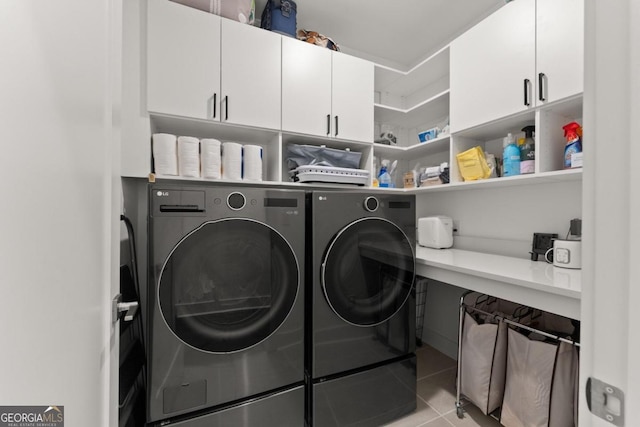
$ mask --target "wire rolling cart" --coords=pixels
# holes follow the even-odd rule
[[[464,404],[471,403],[506,426],[517,425],[524,419],[535,417],[554,421],[554,425],[574,425],[577,419],[578,344],[576,337],[579,333],[579,322],[479,293],[470,291],[461,296],[459,308],[459,336],[456,387],[456,415],[462,419],[465,411]],[[540,386],[547,391],[548,399],[539,406],[531,405],[531,399],[526,399],[527,389],[539,392]],[[541,383],[533,385],[527,382],[533,373],[541,379]],[[473,315],[482,317],[486,323],[476,323]]]

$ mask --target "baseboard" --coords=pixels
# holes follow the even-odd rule
[[[458,349],[457,340],[455,341],[436,332],[431,330],[425,329],[423,332],[423,343],[424,343],[434,348],[444,354],[457,361],[457,353]]]

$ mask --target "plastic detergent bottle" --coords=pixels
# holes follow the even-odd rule
[[[383,188],[387,188],[391,187],[391,177],[388,171],[389,164],[389,160],[384,159],[386,160],[382,160],[381,165],[382,165],[378,177],[379,187]]]
[[[568,169],[573,167],[572,160],[572,155],[582,152],[582,141],[581,143],[582,130],[581,126],[577,122],[572,122],[562,127],[564,130],[564,135],[566,139],[566,143],[564,151],[564,168]]]
[[[516,146],[515,139],[511,133],[507,133],[509,134],[503,140],[503,175],[504,177],[519,175],[520,173],[520,149]]]
[[[520,150],[520,173],[522,174],[535,173],[535,142],[533,136],[535,129],[535,125],[528,125],[521,130],[525,132],[525,136],[523,144],[519,146]]]

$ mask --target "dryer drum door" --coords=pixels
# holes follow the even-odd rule
[[[353,222],[341,230],[330,243],[323,260],[321,278],[323,289],[327,300],[333,311],[346,322],[359,326],[373,326],[386,321],[402,307],[411,293],[415,277],[415,257],[412,244],[400,228],[388,220],[368,217]]]
[[[161,312],[168,326],[178,338],[188,345],[207,352],[224,353],[242,350],[258,344],[274,333],[286,319],[294,304],[298,292],[299,280],[298,262],[290,245],[277,231],[263,223],[252,220],[234,218],[205,223],[181,240],[167,258],[159,278],[158,297]]]

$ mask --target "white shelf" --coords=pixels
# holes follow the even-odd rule
[[[444,135],[432,140],[422,143],[415,144],[408,147],[393,146],[380,144],[374,144],[374,151],[376,155],[380,154],[402,159],[412,157],[425,157],[436,153],[440,153],[449,151],[450,145],[450,135]]]
[[[373,142],[362,142],[329,137],[321,137],[309,135],[282,131],[282,138],[283,144],[294,144],[323,145],[331,148],[344,149],[348,148],[351,149],[367,149],[372,147]]]
[[[541,111],[548,112],[575,120],[583,118],[583,94],[573,96],[551,103],[549,103],[537,108]]]
[[[485,141],[502,138],[509,133],[513,133],[514,129],[520,130],[525,126],[530,125],[535,123],[535,110],[529,110],[520,113],[487,123],[457,132],[452,133],[455,136],[460,136],[476,140]]]
[[[168,133],[180,136],[190,136],[200,138],[204,138],[211,137],[223,140],[236,141],[256,141],[261,140],[267,142],[278,136],[279,131],[275,130],[224,123],[212,120],[198,119],[186,117],[158,114],[150,114],[151,122],[151,133]]]
[[[156,182],[163,182],[168,180],[181,181],[186,181],[206,183],[214,183],[224,185],[239,185],[262,186],[281,186],[283,183],[275,181],[258,181],[240,180],[218,179],[211,179],[199,177],[188,177],[165,175],[154,175]]]
[[[514,129],[520,130],[525,126],[535,123],[536,111],[546,112],[550,112],[556,115],[574,119],[582,117],[582,94],[574,96],[525,111],[503,118],[459,131],[453,133],[454,136],[461,136],[467,138],[486,141],[504,137],[509,132],[513,133]]]
[[[375,90],[381,92],[390,92],[401,97],[406,97],[411,95],[419,89],[429,85],[448,75],[449,73],[449,46],[447,45],[412,68],[406,71],[396,69],[377,64],[375,70]]]
[[[470,190],[479,189],[498,188],[516,186],[532,185],[558,182],[577,181],[582,179],[582,169],[578,168],[577,169],[563,170],[515,176],[511,177],[503,177],[483,180],[453,183],[436,186],[419,188],[411,190],[417,193],[445,191]]]
[[[581,281],[581,270],[571,270],[558,268],[544,262],[455,249],[434,249],[418,247],[416,253],[417,274],[422,276],[467,289],[476,291],[575,319],[580,319]]]
[[[259,186],[283,188],[328,188],[350,190],[364,189],[374,191],[403,191],[403,189],[382,189],[363,186],[344,184],[337,184],[317,182],[311,183],[304,183],[285,181],[259,181],[237,180],[213,179],[160,175],[155,175],[155,181],[161,183],[169,181],[185,181],[203,183],[209,183],[218,185],[241,186]]]
[[[390,106],[378,103],[374,104],[375,108],[374,117],[375,122],[392,124],[407,128],[412,128],[423,125],[426,123],[432,123],[449,115],[449,90],[447,89],[431,97],[408,109],[404,109]]]

